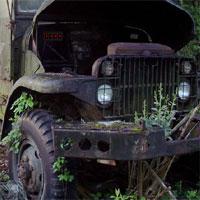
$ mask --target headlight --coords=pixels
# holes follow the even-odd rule
[[[178,95],[181,100],[187,100],[189,98],[191,91],[191,87],[189,83],[187,82],[181,82],[178,89]]]
[[[102,64],[101,72],[103,75],[110,76],[114,73],[114,66],[112,62],[110,61],[104,61]]]
[[[190,62],[189,61],[185,61],[183,62],[182,63],[182,72],[186,74],[190,74],[192,70],[192,66]]]
[[[97,96],[98,102],[102,104],[103,105],[109,104],[112,100],[113,95],[113,91],[111,86],[107,84],[103,84],[105,85],[101,85],[98,87]]]

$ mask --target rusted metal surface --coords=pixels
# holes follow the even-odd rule
[[[63,73],[43,73],[39,74],[35,74],[31,76],[24,76],[17,81],[13,88],[14,92],[17,88],[22,87],[41,93],[55,94],[64,93],[68,93],[82,100],[90,103],[94,105],[96,96],[90,94],[95,94],[96,92],[96,80],[94,77],[88,76],[74,75]]]
[[[108,45],[107,54],[110,55],[124,55],[141,56],[170,56],[174,55],[175,52],[169,47],[164,45],[153,43],[115,43]]]
[[[154,36],[153,41],[158,43],[162,43],[172,47],[174,49],[179,49],[190,40],[194,37],[194,23],[190,15],[177,4],[175,2],[167,0],[157,1],[123,1],[119,2],[107,1],[81,1],[77,3],[77,1],[57,0],[47,0],[41,7],[37,12],[34,19],[34,25],[38,21],[42,19],[50,19],[59,14],[61,18],[76,19],[93,19],[99,19],[101,20],[105,18],[118,21],[130,21],[130,24],[141,24],[140,26],[145,30],[150,33]],[[180,24],[181,23],[181,28],[176,30],[176,34],[171,34],[171,30],[174,30],[175,27]],[[162,14],[167,12],[170,13],[167,18]],[[123,9],[126,15],[119,15]],[[142,11],[143,17],[138,17]],[[157,21],[158,17],[162,19],[162,24],[158,19]],[[143,19],[145,19],[145,24],[143,20]],[[183,21],[186,23],[182,23]],[[186,33],[183,35],[182,33]],[[162,35],[163,37],[159,37]]]
[[[34,197],[41,191],[43,178],[42,171],[43,170],[42,166],[42,162],[38,152],[37,147],[35,147],[35,144],[32,144],[32,147],[31,145],[24,150],[25,151],[20,152],[21,158],[20,157],[20,162],[18,168],[18,176],[29,198],[32,197]]]
[[[55,151],[57,155],[61,156],[80,158],[84,158],[116,160],[134,160],[149,159],[162,156],[168,156],[185,154],[193,152],[200,150],[200,137],[186,140],[176,141],[166,141],[163,130],[157,129],[146,131],[142,131],[138,133],[133,131],[127,131],[125,130],[121,132],[112,130],[108,130],[88,129],[86,124],[78,128],[66,128],[57,124],[54,128]]]
[[[2,130],[2,137],[7,132],[6,127],[8,127],[10,123],[9,118],[11,117],[10,106],[11,108],[13,101],[18,97],[15,95],[20,95],[24,88],[25,89],[43,94],[66,94],[71,95],[76,98],[84,102],[94,106],[96,103],[96,78],[92,77],[93,76],[75,75],[63,73],[45,73],[41,74],[35,74],[31,76],[24,76],[17,81],[14,85],[12,89],[11,93],[7,101],[7,104],[5,112],[8,114],[4,116],[4,120]]]
[[[194,64],[193,71],[189,74],[183,74],[181,68],[183,61],[194,62],[190,59],[180,57],[175,55],[171,56],[157,56],[155,55],[148,56],[119,55],[111,55],[109,56],[105,56],[100,58],[94,63],[92,71],[93,76],[98,76],[98,81],[97,85],[106,84],[104,83],[112,85],[113,93],[115,94],[109,107],[110,108],[102,108],[103,115],[106,117],[112,116],[113,117],[131,117],[136,110],[139,114],[143,111],[143,106],[142,102],[146,101],[148,108],[152,108],[154,103],[154,93],[160,86],[162,83],[163,91],[163,95],[166,96],[168,95],[172,99],[180,83],[186,80],[190,84],[193,89],[191,96],[187,102],[181,101],[178,97],[177,106],[177,111],[186,111],[190,109],[192,103],[192,106],[196,105],[198,98],[198,87],[196,83],[197,79],[197,69]],[[111,63],[114,70],[113,75],[109,76],[102,74],[103,66],[107,62]]]
[[[30,76],[28,75],[30,75],[38,73],[44,73],[45,71],[40,59],[31,51],[29,50],[25,53],[24,58],[24,62],[25,62],[23,67],[25,68],[22,71],[21,69],[22,75]]]

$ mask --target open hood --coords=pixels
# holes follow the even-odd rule
[[[60,19],[68,21],[97,21],[106,20],[125,23],[127,25],[137,27],[142,29],[149,33],[152,39],[152,42],[164,44],[169,46],[175,50],[179,50],[186,44],[194,37],[194,22],[190,14],[183,9],[178,5],[176,0],[163,0],[157,1],[153,0],[141,1],[87,1],[52,0],[46,0],[42,5],[36,14],[34,19],[34,23],[41,20],[60,20]]]

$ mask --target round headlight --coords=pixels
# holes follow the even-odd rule
[[[102,85],[98,87],[97,96],[98,102],[102,104],[103,105],[109,104],[112,100],[113,95],[113,91],[111,86],[107,84],[103,84],[105,85]]]
[[[112,62],[110,61],[104,61],[102,64],[102,71],[101,71],[103,75],[110,76],[114,73],[114,67]]]
[[[182,69],[183,73],[188,74],[190,74],[192,70],[192,66],[190,62],[189,61],[186,61],[182,62]]]
[[[189,98],[191,91],[191,87],[189,83],[187,82],[181,82],[178,89],[178,95],[181,100],[187,100]]]

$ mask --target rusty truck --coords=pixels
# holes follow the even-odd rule
[[[21,116],[20,128],[22,135],[18,153],[9,152],[9,170],[11,178],[15,181],[21,180],[24,188],[29,199],[77,199],[80,182],[92,187],[103,184],[91,182],[96,178],[101,182],[105,181],[109,177],[120,177],[128,161],[152,159],[158,157],[178,155],[199,151],[200,140],[199,135],[199,116],[197,115],[192,119],[195,124],[194,128],[197,134],[184,140],[179,140],[175,137],[167,141],[163,129],[157,126],[150,129],[143,129],[141,134],[131,132],[127,127],[120,129],[113,128],[112,124],[116,122],[123,122],[123,126],[129,126],[133,119],[133,114],[142,112],[142,107],[144,100],[150,109],[154,102],[154,92],[161,84],[165,95],[177,94],[175,125],[185,117],[193,108],[199,104],[200,96],[200,67],[194,59],[182,56],[176,53],[195,37],[195,28],[192,16],[186,11],[174,0],[144,1],[103,1],[49,0],[1,0],[0,13],[0,115],[2,122],[1,139],[5,138],[13,128],[11,120],[14,114],[12,108],[13,103],[24,93],[31,95],[38,104],[34,109],[28,110]],[[52,167],[56,159],[64,156],[67,161],[66,165],[75,178],[72,182],[65,184],[58,178]],[[102,162],[110,161],[110,166],[103,165],[103,171],[96,166],[97,161]],[[106,167],[112,167],[114,162],[115,168],[109,171]],[[88,125],[92,122],[92,126]]]

